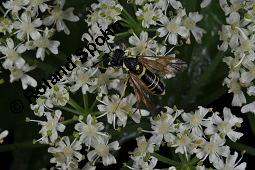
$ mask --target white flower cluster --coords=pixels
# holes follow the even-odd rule
[[[228,108],[224,108],[223,113],[224,117],[223,120],[219,117],[220,113],[216,112],[212,112],[212,110],[201,107],[193,113],[186,113],[182,110],[172,109],[168,107],[165,107],[166,111],[157,116],[153,120],[151,117],[151,127],[152,131],[142,130],[142,131],[153,134],[147,141],[144,136],[136,138],[138,147],[134,150],[131,157],[133,161],[133,165],[128,167],[135,170],[142,169],[154,169],[156,165],[157,161],[161,159],[156,152],[160,151],[160,147],[170,147],[175,148],[175,154],[180,153],[186,156],[182,159],[187,159],[187,162],[192,162],[191,166],[201,170],[206,169],[205,166],[196,166],[200,160],[200,164],[207,159],[212,163],[213,167],[217,169],[245,169],[246,163],[239,164],[236,160],[238,155],[235,151],[234,155],[230,155],[230,148],[225,143],[227,138],[233,141],[235,141],[240,138],[243,134],[235,131],[235,127],[239,127],[243,120],[234,116]],[[180,169],[186,166],[174,161],[170,159],[169,163]],[[196,155],[192,161],[189,160],[193,154]]]
[[[254,66],[255,54],[254,52],[255,48],[255,44],[254,27],[255,23],[254,2],[249,0],[244,1],[222,0],[219,1],[221,7],[225,13],[226,17],[226,23],[228,24],[222,26],[222,29],[219,33],[222,43],[219,47],[220,50],[225,51],[229,50],[231,52],[231,56],[226,56],[223,60],[229,67],[229,73],[227,78],[225,78],[224,83],[229,88],[229,92],[233,93],[234,95],[232,102],[232,106],[242,106],[242,113],[251,112],[255,113],[255,102],[250,103],[248,104],[247,103],[247,95],[254,96],[255,92],[254,80],[255,78],[255,64]]]
[[[35,68],[35,66],[32,66],[26,61],[25,56],[27,56],[25,52],[32,51],[36,51],[35,57],[31,58],[33,59],[35,58],[40,59],[43,61],[46,53],[50,52],[54,54],[58,54],[58,49],[60,42],[55,40],[51,40],[51,38],[54,34],[55,30],[59,31],[63,31],[67,34],[71,33],[65,24],[64,20],[75,22],[79,20],[79,18],[73,14],[73,8],[63,9],[64,3],[65,5],[65,0],[58,0],[54,1],[44,0],[8,0],[10,1],[2,2],[3,6],[6,10],[3,17],[0,18],[0,32],[6,35],[1,38],[1,42],[6,42],[4,43],[0,43],[0,51],[4,56],[0,58],[5,61],[2,62],[3,68],[7,69],[11,72],[10,77],[10,82],[21,80],[23,89],[25,89],[29,86],[35,87],[37,84],[36,80],[27,74],[27,73]]]
[[[192,12],[187,15],[185,10],[179,1],[173,0],[145,1],[134,1],[138,8],[135,12],[136,20],[115,0],[99,0],[99,2],[91,5],[92,10],[86,20],[89,26],[88,33],[84,33],[81,40],[96,44],[96,37],[103,36],[100,29],[104,30],[111,24],[118,21],[128,30],[109,37],[106,44],[99,46],[91,53],[89,49],[83,48],[88,54],[87,61],[83,63],[79,60],[79,56],[73,55],[71,59],[76,66],[50,89],[48,88],[44,94],[37,98],[35,104],[31,104],[31,108],[37,117],[45,120],[35,120],[27,119],[27,121],[35,122],[41,126],[40,137],[36,142],[50,145],[48,152],[53,154],[50,162],[55,164],[57,169],[68,170],[79,169],[79,163],[86,159],[87,163],[82,170],[95,170],[97,164],[102,162],[106,166],[117,163],[114,153],[121,148],[115,138],[115,133],[129,126],[140,123],[142,116],[148,116],[150,112],[136,107],[137,97],[126,90],[127,73],[120,68],[116,68],[109,66],[105,68],[103,64],[103,55],[110,52],[110,44],[117,43],[116,39],[131,36],[127,38],[131,47],[127,46],[127,55],[167,55],[171,49],[167,50],[167,46],[181,45],[182,40],[190,44],[192,35],[199,44],[205,31],[196,25],[204,17],[197,12]],[[243,134],[235,131],[235,127],[239,127],[242,122],[241,118],[234,117],[228,108],[223,109],[223,120],[218,112],[213,113],[212,110],[201,107],[193,113],[186,113],[182,110],[173,109],[166,107],[166,111],[154,118],[150,117],[151,122],[147,121],[152,130],[141,130],[151,134],[150,140],[143,137],[137,138],[138,147],[130,158],[134,161],[133,165],[125,165],[131,169],[154,169],[158,161],[162,161],[162,157],[155,152],[163,145],[167,145],[183,156],[184,160],[188,161],[193,154],[194,159],[192,166],[205,170],[205,166],[196,166],[206,159],[218,170],[225,167],[245,169],[247,163],[236,163],[237,153],[230,155],[230,148],[224,144],[227,138],[234,141],[240,138]],[[80,92],[83,98],[83,104],[75,102],[79,95],[74,94]],[[169,170],[182,165],[173,163]],[[211,1],[203,1],[203,8]],[[155,33],[155,37],[149,38],[151,32]],[[166,79],[172,77],[167,75]],[[234,160],[229,163],[229,159]],[[48,17],[47,21],[52,20]],[[172,15],[168,16],[171,11]]]

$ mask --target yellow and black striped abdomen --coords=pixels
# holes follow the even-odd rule
[[[164,95],[165,93],[165,88],[163,84],[160,80],[158,76],[157,76],[145,67],[135,58],[126,58],[124,61],[124,68],[126,68],[130,73],[135,75],[136,76],[146,85],[148,91],[149,90],[152,94],[159,95]]]
[[[163,84],[160,80],[160,78],[156,75],[154,74],[143,66],[142,66],[144,71],[139,75],[138,76],[141,80],[147,87],[149,91],[153,94],[158,95],[164,95],[165,93],[165,88]]]

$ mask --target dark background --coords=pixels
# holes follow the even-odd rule
[[[188,69],[171,80],[165,81],[167,88],[166,95],[161,98],[155,96],[154,101],[162,106],[167,105],[171,107],[174,105],[187,111],[195,110],[197,106],[212,107],[214,111],[222,112],[223,108],[227,107],[231,108],[232,113],[239,117],[243,118],[242,128],[237,129],[245,135],[236,142],[243,144],[241,148],[236,148],[236,145],[229,143],[232,148],[231,150],[239,149],[239,153],[245,148],[247,151],[242,160],[248,163],[247,169],[253,169],[255,158],[255,137],[255,118],[254,114],[242,114],[239,107],[231,107],[232,95],[227,93],[227,88],[222,85],[223,80],[227,75],[228,68],[222,61],[223,57],[227,55],[217,50],[217,46],[219,43],[218,31],[221,29],[221,25],[225,23],[225,17],[217,2],[213,1],[210,6],[204,9],[199,9],[200,0],[192,0],[186,1],[182,0],[183,5],[188,12],[199,11],[204,17],[203,21],[198,25],[207,31],[203,38],[202,44],[196,44],[194,38],[191,39],[191,45],[185,45],[175,48],[174,52],[178,53],[177,57],[182,59],[188,63]],[[33,119],[37,119],[29,108],[29,104],[24,97],[20,81],[12,84],[9,83],[9,71],[3,71],[0,76],[4,78],[5,83],[0,85],[0,105],[1,111],[0,126],[2,130],[8,129],[10,134],[5,140],[4,144],[0,146],[0,170],[36,170],[45,167],[50,167],[49,162],[50,156],[47,152],[47,147],[38,144],[32,145],[32,140],[40,138],[38,134],[40,127],[33,123],[29,123],[25,122],[26,117]],[[60,54],[56,56],[52,55],[46,57],[45,61],[42,64],[39,60],[34,60],[33,53],[26,53],[25,58],[31,63],[37,64],[37,69],[29,73],[39,81],[43,78],[46,78],[60,66],[67,62],[66,57],[72,53],[83,44],[80,40],[81,35],[88,30],[84,19],[87,12],[87,9],[93,1],[82,0],[67,0],[64,8],[75,7],[75,14],[79,14],[81,20],[76,23],[65,22],[70,30],[72,34],[66,35],[62,32],[55,35],[54,39],[61,42],[60,49]],[[128,161],[128,152],[134,150],[137,141],[133,138],[126,141],[122,146],[120,151],[117,156],[118,158],[118,164],[105,169],[120,169],[123,163]],[[13,110],[13,101],[20,101],[25,108],[15,112],[19,107]],[[126,4],[121,0],[121,4],[133,15],[132,6]],[[136,131],[138,125],[134,127],[128,126],[124,130],[128,132]],[[77,95],[74,99],[82,104],[81,98]],[[128,37],[124,37],[121,42],[127,43]],[[122,136],[118,134],[114,138],[118,139]],[[255,101],[251,98],[248,98],[249,101]],[[164,164],[159,164],[159,166],[164,166]],[[102,169],[102,166],[97,169]]]

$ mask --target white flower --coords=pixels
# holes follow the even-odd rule
[[[196,155],[199,159],[203,159],[204,161],[209,155],[209,159],[210,163],[216,163],[220,161],[221,157],[221,156],[226,157],[229,155],[230,151],[228,146],[224,146],[225,141],[224,140],[220,138],[220,136],[216,133],[210,137],[210,141],[204,141],[204,143],[199,147],[201,148],[194,149],[194,153],[196,153]]]
[[[219,170],[245,170],[246,168],[246,163],[244,162],[240,164],[241,159],[236,162],[237,156],[238,158],[238,153],[236,152],[235,151],[234,155],[228,155],[228,156],[224,162],[221,160],[218,162],[213,164],[216,169]]]
[[[131,49],[131,55],[135,56],[138,55],[143,55],[150,56],[154,54],[154,50],[157,46],[157,45],[156,41],[152,39],[148,39],[148,33],[143,31],[140,33],[140,37],[139,37],[134,33],[133,32],[133,36],[129,37],[129,42],[130,44],[136,46],[132,48]]]
[[[200,106],[199,105],[199,110],[196,110],[194,114],[186,113],[182,113],[182,115],[181,116],[186,123],[183,125],[188,129],[190,129],[192,134],[201,137],[203,136],[203,131],[202,126],[210,125],[211,124],[208,120],[204,118],[209,111],[209,109],[204,108]]]
[[[16,67],[20,68],[25,64],[25,60],[19,55],[23,53],[26,51],[26,47],[22,44],[15,47],[14,41],[10,38],[7,38],[6,41],[6,46],[0,46],[0,51],[4,56],[5,60],[3,63],[3,67],[6,69],[8,69],[12,67],[12,66],[16,66]]]
[[[47,26],[54,24],[52,23],[56,24],[56,28],[59,32],[63,30],[66,34],[70,34],[70,32],[63,20],[67,20],[73,22],[77,22],[79,19],[79,17],[74,15],[73,12],[74,8],[69,8],[63,11],[63,7],[65,3],[65,0],[59,0],[57,6],[54,7],[50,12],[51,16],[46,17],[43,21],[43,24]]]
[[[179,8],[183,8],[182,4],[180,4],[182,3],[176,0],[160,0],[154,5],[159,8],[160,8],[164,11],[166,12],[170,4],[175,10],[181,9]]]
[[[44,2],[47,2],[51,0],[30,0],[30,3],[27,9],[27,10],[32,12],[32,16],[37,16],[39,13],[39,8],[42,13],[44,13],[48,8],[49,10],[49,6]]]
[[[105,72],[102,72],[101,74],[100,70],[98,70],[98,74],[97,76],[95,85],[93,85],[92,89],[98,88],[98,96],[101,97],[102,97],[103,94],[108,94],[108,90],[113,89],[117,90],[121,93],[123,91],[124,87],[124,80],[122,79],[126,79],[126,76],[124,72],[123,74],[122,68],[118,69],[116,69],[112,67],[108,67]]]
[[[234,94],[232,102],[232,106],[242,106],[243,103],[246,103],[246,99],[243,92],[242,91],[240,83],[238,77],[238,75],[236,75],[236,76],[230,79],[231,78],[226,78],[224,79],[224,83],[226,83],[228,85],[229,89],[229,93],[231,92],[235,93]]]
[[[160,145],[163,139],[167,142],[172,142],[174,141],[176,137],[174,134],[176,130],[174,125],[175,119],[183,112],[181,111],[177,111],[174,116],[170,115],[174,112],[172,108],[166,107],[167,111],[166,113],[161,112],[161,114],[159,120],[155,120],[151,119],[151,128],[154,130],[151,132],[153,135],[149,141],[158,145]]]
[[[70,87],[70,91],[73,92],[74,92],[81,88],[82,89],[82,93],[85,94],[86,94],[88,90],[88,92],[93,92],[95,90],[95,86],[94,88],[89,87],[96,84],[95,78],[93,77],[96,73],[99,70],[96,68],[88,68],[76,67],[78,68],[73,70],[70,78],[70,82],[74,82],[75,84]]]
[[[46,143],[46,144],[50,143],[54,143],[58,137],[58,132],[63,132],[65,129],[65,125],[64,125],[60,123],[59,122],[62,112],[60,110],[56,110],[54,113],[54,117],[53,118],[50,112],[46,112],[45,115],[47,119],[47,121],[31,120],[29,121],[36,122],[43,127],[41,129],[39,132],[42,136],[41,138],[36,141],[39,141],[41,143]],[[50,142],[49,140],[50,138]]]
[[[177,36],[179,35],[183,37],[183,38],[187,38],[187,37],[189,34],[188,30],[183,26],[181,26],[181,16],[177,16],[171,19],[171,22],[165,15],[158,20],[163,24],[164,27],[159,28],[157,31],[161,33],[160,34],[159,37],[163,37],[166,36],[166,39],[164,40],[168,39],[169,44],[176,45],[178,43],[178,39]]]
[[[247,71],[241,71],[241,76],[240,81],[245,84],[248,84],[252,82],[255,78],[255,65],[251,62],[248,63],[250,64],[246,64]]]
[[[201,43],[201,40],[204,33],[206,33],[206,31],[196,26],[197,22],[201,21],[203,17],[202,15],[201,15],[197,12],[190,12],[188,17],[185,18],[183,22],[183,24],[193,35],[195,39],[198,43]]]
[[[27,15],[25,12],[21,14],[21,18],[20,21],[15,21],[13,24],[14,29],[18,30],[15,33],[17,34],[17,38],[21,40],[23,40],[25,37],[29,42],[29,37],[35,38],[34,37],[38,36],[38,34],[40,34],[37,28],[41,26],[42,25],[42,21],[38,18],[33,21],[32,20],[31,16]]]
[[[63,170],[74,170],[74,168],[78,168],[78,162],[80,162],[81,161],[83,157],[81,153],[78,151],[82,149],[81,143],[80,142],[75,140],[71,143],[69,137],[65,136],[61,138],[61,140],[57,143],[56,147],[50,147],[48,150],[48,152],[53,154],[54,157],[50,159],[51,164],[52,163],[56,163],[56,167],[60,168]]]
[[[18,80],[21,80],[22,85],[23,89],[25,89],[29,86],[36,87],[37,85],[37,81],[33,78],[30,76],[26,74],[25,73],[34,69],[34,67],[31,67],[27,64],[26,64],[21,67],[23,68],[19,68],[15,67],[10,68],[11,73],[10,77],[10,81],[11,83]]]
[[[66,104],[69,100],[69,93],[66,89],[64,85],[57,84],[55,85],[51,88],[50,95],[49,94],[51,101],[52,99],[53,104],[59,106],[65,106]]]
[[[52,109],[53,107],[52,101],[50,100],[49,96],[48,92],[49,94],[49,89],[47,89],[46,93],[43,95],[39,95],[41,96],[36,99],[36,104],[32,105],[34,104],[30,104],[31,110],[33,110],[35,115],[40,117],[44,115],[45,111],[45,109]]]
[[[1,132],[0,135],[0,143],[1,145],[4,141],[4,139],[8,134],[9,132],[6,130],[5,130]]]
[[[105,36],[103,35],[102,34],[101,28],[104,32],[106,29],[103,30],[103,29],[96,24],[95,24],[93,25],[89,28],[88,33],[84,33],[82,36],[81,40],[83,41],[87,40],[88,41],[85,43],[89,44],[87,43],[92,43],[96,45],[96,51],[93,53],[99,53],[101,51],[105,53],[109,53],[111,52],[110,50],[112,49],[109,49],[108,44],[113,43],[114,43],[114,40],[115,36],[109,35],[107,35],[109,39],[105,39],[106,42],[102,45],[97,45],[98,43],[96,41],[97,37],[101,36]],[[87,53],[89,53],[90,55],[90,53],[86,48]],[[97,40],[101,42],[101,39]]]
[[[142,158],[146,156],[146,154],[151,153],[155,152],[154,151],[154,144],[152,143],[149,142],[151,141],[146,141],[146,140],[145,136],[141,136],[141,137],[136,138],[137,144],[137,148],[135,148],[135,150],[133,152],[136,157],[138,156],[142,157]]]
[[[231,27],[229,26],[224,25],[223,24],[222,29],[221,31],[218,31],[219,36],[219,40],[223,41],[221,45],[217,47],[219,48],[218,49],[225,52],[228,48],[229,45],[232,49],[233,45],[234,44],[230,43],[231,35]]]
[[[140,20],[142,20],[142,26],[146,28],[149,28],[150,25],[156,25],[156,21],[161,17],[162,13],[162,11],[158,9],[155,9],[155,7],[153,7],[153,4],[145,4],[143,7],[143,11],[142,9],[138,9],[138,11],[136,13],[137,18]]]
[[[239,39],[241,38],[245,38],[248,34],[247,28],[246,30],[242,25],[241,21],[240,14],[236,12],[232,12],[234,13],[231,13],[229,17],[226,20],[226,21],[229,25],[229,30],[231,34],[231,39],[230,37],[229,44],[231,48],[233,48],[237,47],[239,44]]]
[[[105,141],[100,141],[99,143],[95,143],[95,145],[93,147],[96,149],[89,152],[88,152],[87,156],[89,161],[94,161],[101,157],[102,157],[102,161],[104,166],[106,166],[117,163],[115,157],[109,152],[112,150],[118,150],[120,149],[118,141],[115,141],[109,144],[108,145],[108,140],[103,140]]]
[[[80,138],[81,143],[84,143],[87,147],[88,145],[88,150],[90,149],[91,145],[99,142],[104,140],[104,138],[108,138],[108,135],[102,132],[99,131],[102,131],[104,128],[104,126],[102,122],[95,122],[97,121],[93,119],[90,114],[87,117],[87,123],[81,122],[76,124],[75,127],[75,128],[79,133],[81,135]]]
[[[94,166],[90,163],[92,162],[90,162],[86,163],[86,165],[81,169],[84,170],[96,170],[96,166]]]
[[[155,168],[154,167],[156,166],[158,159],[154,157],[152,157],[147,161],[142,160],[144,159],[136,159],[135,157],[131,157],[134,161],[134,163],[132,167],[128,167],[129,169],[136,170],[160,170]]]
[[[241,110],[242,113],[247,113],[248,112],[255,113],[255,101],[253,101],[253,102],[243,106]]]
[[[191,138],[188,135],[185,131],[180,133],[178,133],[175,140],[173,145],[172,146],[172,147],[176,147],[175,152],[176,153],[186,154],[185,155],[187,158],[189,151],[190,153],[190,146],[192,142]],[[184,128],[183,130],[185,130]]]
[[[12,14],[14,14],[18,15],[18,13],[23,7],[24,9],[27,4],[28,6],[29,0],[9,0],[7,1],[2,3],[5,9],[6,8],[7,10],[5,15],[10,11],[12,11]]]
[[[50,36],[50,30],[47,29],[49,28],[46,28],[43,33],[43,35],[39,34],[35,35],[32,39],[34,40],[33,45],[38,48],[36,54],[36,58],[40,58],[43,61],[45,57],[45,50],[48,49],[54,54],[58,54],[58,47],[60,44],[60,42],[58,41],[49,40]]]
[[[11,33],[13,29],[12,21],[10,19],[2,17],[1,19],[0,17],[0,32],[4,34],[5,36],[7,32],[10,33]]]
[[[113,124],[114,129],[115,127],[116,121],[117,119],[117,125],[120,126],[125,126],[127,121],[128,115],[133,113],[136,109],[132,107],[136,102],[136,100],[135,96],[131,93],[130,95],[124,98],[120,98],[120,96],[118,95],[113,95],[109,97],[108,96],[104,96],[103,100],[99,102],[103,103],[98,105],[97,106],[100,112],[104,113],[98,117],[101,117],[107,114],[107,119],[108,123]]]
[[[232,13],[232,12],[236,12],[241,9],[242,5],[242,2],[244,1],[234,0],[229,0],[231,1],[223,0],[219,0],[219,3],[222,9],[225,13],[225,15],[228,15]]]
[[[211,118],[214,125],[215,123],[216,127],[211,125],[207,126],[207,128],[205,131],[206,134],[211,135],[216,133],[219,132],[219,134],[223,137],[227,136],[234,142],[242,136],[243,136],[243,134],[239,132],[236,132],[232,129],[236,126],[241,126],[239,125],[243,122],[242,118],[238,118],[231,113],[230,109],[229,109],[225,107],[223,110],[224,120],[223,120],[217,115],[219,114],[218,112],[214,113],[212,117]]]

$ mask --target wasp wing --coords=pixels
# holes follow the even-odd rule
[[[173,56],[138,56],[138,60],[148,69],[152,72],[155,73],[160,74],[164,76],[168,75],[175,76],[176,73],[180,71],[183,71],[187,66],[186,62],[185,62],[180,59],[176,58]]]
[[[140,104],[143,103],[144,103],[145,106],[151,111],[153,111],[154,107],[154,106],[151,102],[150,98],[149,97],[148,91],[146,86],[139,78],[132,74],[130,74],[130,85],[131,83],[134,89],[135,95],[137,99],[138,108],[140,108]]]

